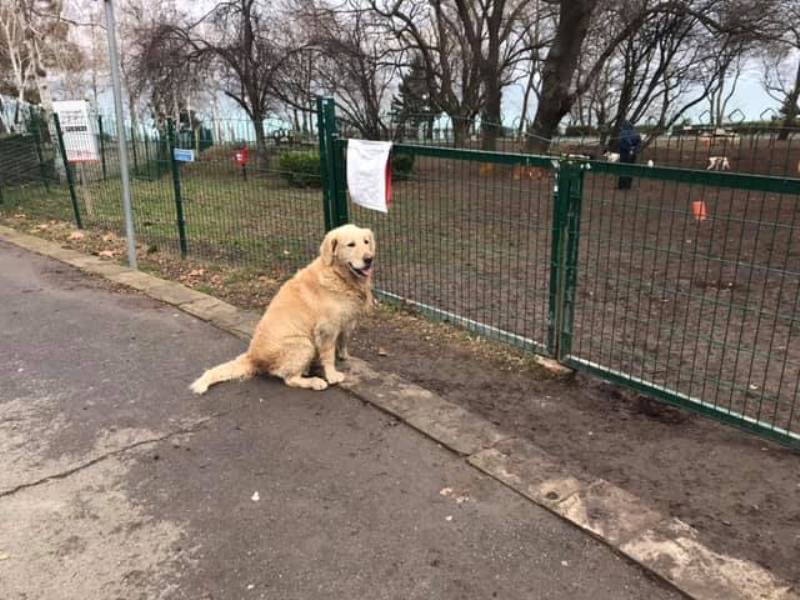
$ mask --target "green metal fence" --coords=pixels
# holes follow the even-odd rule
[[[383,245],[376,281],[384,298],[482,334],[554,357],[566,365],[789,444],[800,447],[800,221],[800,179],[623,164],[399,144],[392,151],[415,157],[414,177],[394,184],[395,195],[389,216],[352,206],[349,217],[375,228]],[[334,169],[346,160],[346,139],[335,142]],[[633,178],[632,190],[618,190],[620,178]],[[786,158],[779,159],[780,171],[785,172]]]
[[[125,142],[138,152],[133,191],[136,229],[145,251],[158,249],[200,260],[252,267],[286,275],[315,255],[322,232],[350,220],[375,229],[380,245],[376,284],[382,298],[526,350],[546,354],[572,367],[792,445],[800,444],[800,179],[592,161],[405,143],[393,145],[393,160],[403,156],[404,170],[395,172],[393,201],[388,216],[350,204],[346,187],[346,135],[359,136],[337,123],[333,100],[319,100],[315,138],[269,139],[259,147],[248,122],[209,127],[216,134],[200,146],[201,136],[167,121],[144,132],[118,132],[112,121],[103,120],[102,162],[65,165],[57,147],[58,128],[52,123],[47,136],[11,144],[25,169],[1,168],[4,215],[21,210],[36,215],[74,220],[73,197],[82,225],[123,232],[116,149]],[[194,162],[175,161],[175,148],[194,149]],[[618,190],[620,177],[634,180],[631,190]],[[246,145],[250,154],[246,165],[235,159]],[[6,147],[0,139],[0,163]]]

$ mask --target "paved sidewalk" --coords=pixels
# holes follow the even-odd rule
[[[411,429],[340,390],[317,392],[290,390],[267,378],[222,386],[197,400],[185,387],[204,368],[240,352],[245,343],[173,308],[132,293],[121,293],[66,266],[0,242],[0,599],[19,599],[192,598],[348,599],[609,598],[675,598],[680,596],[598,542],[472,468],[461,459]]]

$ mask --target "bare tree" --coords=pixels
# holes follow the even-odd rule
[[[387,136],[388,126],[385,120],[389,107],[392,89],[396,84],[399,67],[398,55],[375,21],[374,14],[361,9],[356,2],[348,2],[334,7],[324,2],[304,2],[302,7],[296,13],[299,25],[306,32],[300,43],[305,50],[301,54],[313,53],[313,87],[316,92],[333,96],[344,119],[364,136],[378,138]]]
[[[30,98],[29,86],[32,81],[34,66],[32,58],[25,43],[26,31],[12,3],[2,3],[0,7],[0,66],[2,70],[2,87],[0,91],[15,96],[17,106],[21,105],[25,100]],[[12,119],[7,119],[4,110],[0,110],[1,125],[7,131],[15,131],[19,124],[20,113],[17,109]]]
[[[776,14],[775,27],[767,39],[762,54],[763,76],[762,80],[765,91],[780,104],[783,117],[783,129],[780,135],[781,140],[787,139],[791,128],[796,127],[800,109],[800,0],[785,0]]]
[[[554,26],[554,14],[550,5],[545,0],[535,0],[528,5],[528,10],[521,15],[522,35],[529,54],[516,66],[523,71],[524,88],[522,103],[517,130],[517,135],[522,135],[528,122],[528,109],[533,96],[539,103],[541,90],[541,73],[545,56],[543,52],[548,47]]]
[[[741,37],[756,34],[775,0],[760,2],[749,0],[620,0],[603,4],[597,0],[562,0],[559,4],[559,22],[544,65],[541,98],[532,126],[532,134],[528,139],[527,148],[531,151],[546,150],[563,117],[571,111],[578,98],[591,88],[611,58],[622,44],[658,15],[668,14],[692,17],[707,29]],[[586,43],[594,20],[602,18],[604,27],[607,32],[604,43],[594,48],[591,60],[586,60]]]
[[[0,59],[10,67],[12,76],[5,84],[13,87],[18,100],[28,100],[41,105],[48,110],[52,110],[52,97],[48,80],[48,69],[58,66],[63,70],[80,68],[82,57],[79,48],[68,39],[69,24],[63,17],[63,2],[59,0],[4,0],[0,5]],[[36,95],[31,95],[29,88],[32,82],[36,87]]]
[[[431,105],[436,111],[446,113],[452,119],[455,141],[457,147],[465,143],[470,126],[479,113],[483,105],[480,66],[477,60],[473,60],[471,47],[451,3],[435,0],[369,0],[371,8],[382,19],[385,31],[396,39],[399,47],[421,57],[425,70],[425,80]]]
[[[609,59],[587,92],[587,109],[594,111],[603,144],[607,138],[616,139],[623,122],[628,119],[633,122],[650,121],[653,135],[667,130],[690,109],[705,100],[712,99],[723,115],[733,86],[726,86],[736,62],[742,59],[743,46],[706,28],[696,17],[683,13],[656,13],[643,23],[642,27],[621,43]],[[582,105],[578,101],[575,106],[580,110]]]
[[[427,74],[427,84],[432,104],[439,110],[450,116],[454,123],[456,145],[462,144],[473,119],[480,113],[482,125],[482,144],[485,149],[495,149],[502,119],[502,95],[505,88],[527,74],[529,83],[532,76],[531,71],[516,66],[530,60],[532,48],[542,39],[532,31],[539,25],[541,16],[538,11],[545,3],[536,2],[533,6],[526,0],[487,0],[480,2],[465,0],[369,0],[371,8],[384,19],[384,28],[399,40],[400,47],[422,57]]]
[[[203,65],[210,69],[219,82],[223,93],[237,103],[248,116],[254,128],[257,150],[262,167],[266,167],[267,151],[264,123],[270,112],[274,110],[277,86],[282,67],[299,50],[288,46],[288,36],[279,26],[283,17],[265,0],[227,0],[216,3],[212,10],[200,19],[179,28],[171,27],[165,34],[162,46],[170,46],[172,40],[176,40],[189,50],[187,59],[197,65]]]
[[[709,111],[711,116],[711,124],[718,128],[723,126],[729,114],[728,107],[736,91],[747,58],[743,48],[735,46],[728,46],[715,54],[712,64],[712,68],[708,70],[705,78],[708,90]]]

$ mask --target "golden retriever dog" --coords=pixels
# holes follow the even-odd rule
[[[235,379],[248,379],[260,373],[266,373],[281,378],[288,386],[318,390],[326,389],[328,385],[341,383],[345,377],[335,366],[335,358],[348,359],[347,336],[352,332],[359,316],[373,306],[371,268],[375,255],[375,240],[372,231],[349,224],[328,232],[321,245],[319,257],[283,285],[268,306],[256,329],[248,350],[233,360],[208,370],[191,385],[191,391],[202,395],[214,384]],[[325,379],[306,375],[316,358],[321,365]]]

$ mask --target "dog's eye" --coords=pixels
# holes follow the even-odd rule
[[[356,243],[354,242],[352,242],[348,244],[347,243],[348,247],[355,247],[356,245]]]

